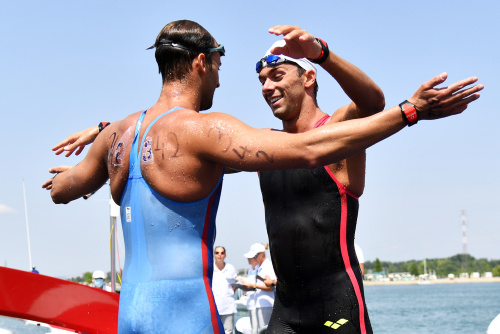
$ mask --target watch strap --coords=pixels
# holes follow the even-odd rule
[[[99,132],[99,133],[110,124],[110,122],[100,122],[98,126]]]
[[[310,61],[314,63],[319,64],[323,63],[328,58],[329,54],[329,49],[327,43],[323,40],[319,38],[315,38],[317,42],[321,45],[322,49],[321,53],[319,57],[315,59],[309,59]]]

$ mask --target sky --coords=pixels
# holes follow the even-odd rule
[[[59,277],[79,276],[86,271],[110,270],[110,251],[109,187],[105,186],[88,200],[80,199],[66,205],[55,205],[41,184],[50,177],[48,170],[51,166],[77,164],[83,156],[67,158],[54,155],[50,148],[70,134],[105,121],[117,120],[154,104],[160,93],[161,83],[153,51],[146,51],[164,25],[177,19],[189,19],[201,23],[226,49],[220,74],[220,88],[216,90],[212,111],[229,113],[252,126],[260,128],[282,128],[263,100],[254,65],[277,38],[266,31],[277,23],[297,25],[328,42],[330,49],[367,73],[385,92],[386,107],[395,106],[412,95],[422,83],[445,71],[449,74],[447,84],[475,75],[485,87],[480,98],[461,115],[437,121],[422,121],[367,149],[366,187],[360,203],[356,240],[363,250],[366,260],[400,261],[448,257],[462,252],[461,211],[466,213],[467,251],[476,258],[500,259],[500,184],[498,174],[500,166],[498,127],[500,119],[497,97],[500,90],[498,61],[500,24],[498,18],[500,3],[496,1],[347,1],[283,2],[189,1],[47,1],[4,1],[0,6],[0,112],[3,124],[0,143],[0,265],[23,270],[30,270],[26,217],[28,217],[32,264],[43,274]],[[249,266],[243,256],[253,242],[267,242],[263,208],[256,172],[226,176],[218,215],[216,244],[225,246],[228,254],[226,261],[239,269]],[[332,77],[320,69],[318,101],[322,110],[330,114],[350,102]],[[123,267],[123,241],[119,239],[119,261]],[[23,191],[23,179],[25,184],[26,208]]]

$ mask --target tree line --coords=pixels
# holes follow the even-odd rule
[[[432,269],[438,277],[447,277],[450,273],[458,277],[460,273],[467,272],[470,274],[473,272],[478,272],[482,274],[486,272],[492,272],[494,276],[500,276],[500,260],[477,259],[469,254],[458,254],[449,258],[433,259],[426,259],[426,264],[427,272]],[[424,273],[424,260],[414,260],[399,262],[394,262],[382,261],[377,258],[375,261],[365,261],[365,273],[385,271],[387,273],[396,273],[407,272],[413,275],[417,276]]]
[[[458,277],[461,273],[468,271],[469,275],[473,272],[478,272],[482,274],[486,272],[492,272],[493,276],[500,277],[500,260],[476,259],[469,254],[458,254],[449,258],[435,259],[426,259],[426,264],[427,272],[432,269],[438,277],[447,277],[450,273]],[[424,260],[414,260],[399,262],[394,262],[382,261],[377,258],[375,261],[367,261],[364,263],[365,267],[365,273],[385,271],[386,274],[393,273],[400,273],[407,272],[413,275],[417,276],[424,273]],[[81,276],[70,278],[71,281],[82,283],[92,283],[92,272],[86,272]],[[106,282],[111,282],[111,272],[107,272]],[[116,282],[121,282],[117,273]],[[241,268],[242,274],[246,271]]]

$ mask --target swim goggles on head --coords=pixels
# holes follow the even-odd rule
[[[178,43],[173,42],[169,40],[160,40],[157,46],[153,45],[151,47],[147,48],[147,50],[162,46],[170,46],[175,48],[179,48],[190,51],[204,53],[208,53],[219,52],[223,57],[225,54],[225,50],[224,46],[220,44],[216,47],[214,48],[198,49],[194,49],[190,48]]]
[[[259,73],[265,67],[269,65],[277,65],[281,63],[295,63],[283,57],[281,57],[277,55],[272,54],[264,57],[256,63],[256,72]]]

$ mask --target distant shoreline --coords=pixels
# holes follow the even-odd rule
[[[468,283],[500,283],[500,277],[494,277],[492,278],[482,278],[472,279],[460,278],[450,279],[446,278],[434,280],[429,280],[430,284],[445,284]],[[419,284],[419,280],[400,280],[396,281],[363,281],[363,285],[366,286],[389,285],[415,285]]]

